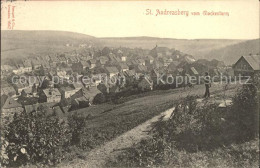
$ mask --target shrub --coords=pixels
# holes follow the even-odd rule
[[[251,84],[246,84],[248,85],[244,85],[242,89],[240,89],[233,99],[233,105],[231,110],[231,114],[229,118],[229,120],[235,123],[237,132],[237,139],[243,139],[247,138],[247,140],[251,139],[256,136],[257,136],[259,130],[258,126],[259,118],[259,109],[257,109],[258,105],[257,98],[257,90],[255,86]]]
[[[86,125],[86,122],[87,118],[82,115],[72,114],[68,117],[68,123],[72,133],[72,137],[71,144],[74,145],[78,144],[80,141],[80,136],[82,133],[82,127],[83,129]]]
[[[6,148],[6,152],[8,156],[9,160],[8,166],[19,166],[23,164],[29,163],[34,164],[38,163],[47,164],[55,164],[61,161],[63,157],[71,138],[71,134],[68,126],[65,121],[62,121],[57,118],[58,117],[47,115],[46,111],[39,111],[28,114],[24,112],[14,118],[14,120],[7,126],[6,131],[5,137],[9,144]]]
[[[102,93],[100,93],[96,95],[93,100],[93,104],[100,104],[106,102],[106,98],[104,94]]]
[[[0,158],[2,166],[3,165],[8,165],[9,163],[9,159],[6,149],[9,144],[7,140],[1,135],[1,153]],[[1,164],[0,166],[1,168]]]

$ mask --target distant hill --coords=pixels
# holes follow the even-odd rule
[[[255,39],[257,40],[251,40],[247,41],[232,45],[226,46],[226,47],[214,50],[213,50],[204,56],[205,59],[214,59],[214,58],[225,62],[225,64],[233,64],[243,55],[249,55],[250,53],[254,54],[259,53],[260,39]]]
[[[70,51],[78,47],[78,45],[83,43],[92,44],[97,44],[98,40],[94,37],[83,34],[61,31],[15,31],[1,31],[1,53],[2,59],[11,58],[20,58],[33,55],[41,54],[45,54],[53,52],[54,53],[59,52]],[[66,46],[68,44],[71,46]]]
[[[4,30],[6,31],[1,31],[1,58],[3,62],[7,58],[20,58],[37,55],[61,52],[65,52],[74,50],[79,49],[79,44],[85,44],[98,47],[123,47],[151,49],[155,47],[156,44],[160,47],[174,48],[183,52],[189,54],[193,56],[197,59],[202,58],[207,54],[213,50],[215,50],[231,45],[239,43],[246,40],[234,40],[220,39],[216,40],[204,39],[193,40],[181,39],[161,38],[151,37],[135,37],[113,38],[98,38],[84,34],[62,31],[23,31],[15,30],[10,31]]]
[[[126,37],[122,38],[102,38],[100,39],[103,46],[114,47],[128,47],[132,48],[139,47],[147,49],[151,49],[155,47],[157,45],[161,47],[175,48],[175,49],[194,56],[196,59],[203,58],[204,55],[208,53],[212,50],[222,48],[226,46],[239,43],[246,40],[239,40],[217,39],[196,39],[194,40],[180,39],[162,38],[150,37]]]

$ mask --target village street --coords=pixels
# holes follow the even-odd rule
[[[145,138],[149,138],[148,132],[151,128],[151,124],[159,120],[163,116],[167,120],[170,116],[173,111],[174,111],[174,107],[173,107],[161,112],[161,114],[154,117],[150,119],[136,127],[128,131],[117,137],[111,141],[106,143],[98,148],[94,149],[88,153],[83,154],[87,160],[76,159],[69,163],[63,163],[58,166],[61,167],[89,167],[93,168],[98,167],[103,167],[108,159],[112,159],[121,153],[124,149],[129,148],[140,141]],[[185,90],[182,88],[170,90],[168,91],[169,93],[165,92],[164,94],[143,97],[132,100],[126,103],[134,104],[133,107],[140,107],[140,104],[147,103],[152,106],[160,104],[170,100],[175,101],[188,95],[198,95],[202,97],[204,93],[204,85],[198,85],[193,88],[189,88]],[[227,100],[231,98],[236,92],[240,85],[229,85],[227,90],[223,90],[224,85],[218,84],[214,84],[211,89],[212,95],[207,101],[217,102],[219,104],[223,103],[224,99]],[[196,101],[201,102],[202,100],[201,98]],[[226,104],[231,103],[228,100]],[[171,93],[173,91],[176,93]]]

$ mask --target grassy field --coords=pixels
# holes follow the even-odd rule
[[[167,90],[157,90],[141,94],[128,97],[127,100],[120,104],[113,104],[107,103],[99,105],[93,106],[83,109],[73,111],[70,113],[79,116],[84,116],[88,118],[86,122],[86,126],[81,130],[82,132],[80,136],[80,142],[77,146],[77,150],[81,150],[76,152],[79,157],[87,158],[88,152],[93,149],[103,144],[128,131],[150,119],[175,105],[176,101],[189,95],[197,95],[200,97],[202,97],[204,93],[204,85],[199,85],[194,88],[183,90],[183,88]],[[221,94],[223,90],[223,85],[214,85],[211,89],[211,93],[217,93]],[[229,93],[234,93],[239,85],[235,85],[229,88]],[[65,164],[72,159],[76,157],[70,157],[70,159],[64,161],[63,164]]]
[[[146,120],[163,111],[173,106],[173,105],[179,98],[187,96],[188,94],[201,96],[202,97],[204,93],[204,85],[196,85],[195,88],[183,90],[183,88],[166,90],[157,90],[127,97],[124,103],[119,104],[107,103],[102,104],[98,105],[94,105],[87,108],[76,110],[71,113],[77,113],[78,115],[82,115],[86,116],[91,115],[91,120],[88,121],[88,128],[99,127],[105,127],[109,124],[113,125],[117,123],[114,119],[118,117],[121,119],[125,118],[126,119],[132,117],[138,119]],[[223,86],[219,85],[214,85],[211,89],[212,93],[216,92],[220,92],[223,90]],[[239,86],[232,86],[232,90],[228,92],[234,92],[234,88]],[[138,116],[144,115],[143,119]]]

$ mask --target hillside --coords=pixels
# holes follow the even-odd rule
[[[215,59],[213,58],[223,61],[225,61],[225,64],[234,64],[236,60],[237,60],[243,55],[247,55],[250,53],[254,54],[259,53],[260,38],[255,40],[251,40],[228,46],[219,49],[213,50],[207,54],[206,54],[204,58],[207,59]]]
[[[164,47],[173,48],[174,48],[188,54],[193,55],[196,59],[203,58],[203,56],[211,51],[217,49],[242,42],[244,40],[239,40],[217,39],[197,39],[193,40],[183,39],[159,38],[151,37],[127,37],[125,38],[101,38],[102,43],[104,46],[113,47],[128,47],[132,48],[139,47],[147,49],[151,49],[155,47],[156,45]]]
[[[105,47],[103,46],[112,47],[128,47],[132,48],[139,47],[146,49],[152,49],[156,45],[163,47],[174,48],[188,54],[193,55],[196,59],[201,58],[205,55],[213,50],[216,50],[224,47],[242,42],[243,40],[212,39],[199,39],[195,40],[179,39],[164,38],[148,37],[135,37],[113,38],[98,38],[91,36],[83,34],[70,32],[60,31],[27,31],[13,30],[11,31],[1,31],[1,43],[2,41],[1,48],[2,61],[4,61],[8,58],[21,58],[41,54],[55,53],[60,52],[64,52],[74,50],[79,48],[79,44],[85,44],[98,47]],[[69,46],[65,45],[69,44]]]
[[[33,55],[59,52],[70,51],[78,47],[79,44],[97,44],[98,42],[96,38],[91,36],[86,35],[77,33],[58,31],[1,31],[1,53],[2,59],[11,58],[20,58]],[[74,44],[71,46],[67,47],[66,44]]]

